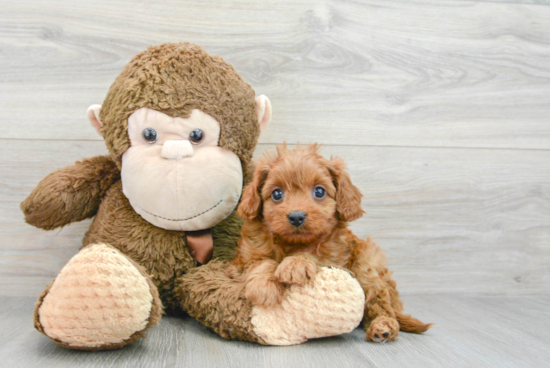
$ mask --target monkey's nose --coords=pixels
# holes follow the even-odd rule
[[[304,223],[306,218],[306,214],[300,211],[291,212],[288,216],[289,221],[292,226],[297,227],[302,226]]]
[[[183,158],[192,156],[194,152],[191,143],[187,140],[171,140],[165,142],[161,151],[161,157],[168,159],[173,159],[178,160]]]

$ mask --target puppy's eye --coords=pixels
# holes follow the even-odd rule
[[[276,202],[281,201],[284,195],[281,189],[278,188],[274,190],[271,195],[272,199]]]
[[[200,129],[195,129],[189,134],[189,138],[192,144],[199,144],[204,138],[204,132]]]
[[[321,186],[316,186],[313,193],[315,197],[319,199],[323,199],[326,195],[326,193],[325,189]]]
[[[150,128],[145,128],[142,133],[144,138],[147,142],[151,144],[156,142],[158,138],[158,134],[157,133],[154,129]]]

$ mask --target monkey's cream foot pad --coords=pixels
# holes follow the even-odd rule
[[[37,328],[59,344],[70,348],[90,350],[114,348],[121,347],[141,336],[140,332],[147,328],[151,313],[157,314],[156,301],[152,294],[148,280],[130,260],[116,249],[104,244],[94,244],[83,249],[67,263],[49,289],[44,292],[45,296],[38,301],[35,313],[35,323]]]
[[[286,295],[281,305],[272,308],[254,307],[252,313],[252,324],[254,328],[254,332],[270,345],[290,345],[302,343],[310,339],[337,335],[350,332],[356,328],[363,318],[365,301],[364,293],[357,280],[352,277],[348,272],[340,269],[322,267],[319,271],[313,283],[302,287],[295,285],[288,287]]]

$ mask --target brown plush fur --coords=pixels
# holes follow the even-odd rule
[[[54,172],[45,177],[41,182],[21,204],[21,208],[25,214],[28,223],[46,230],[50,230],[94,216],[97,212],[103,197],[114,182],[120,179],[120,173],[115,163],[107,156],[98,156],[78,162],[76,164]]]
[[[134,211],[129,202],[122,192],[122,183],[118,180],[107,193],[97,214],[83,240],[84,244],[106,243],[118,249],[144,267],[151,274],[153,282],[159,290],[160,295],[167,312],[172,313],[176,312],[180,304],[176,299],[174,292],[177,280],[196,266],[196,262],[189,253],[186,245],[184,233],[176,231],[168,231],[150,224]],[[232,259],[235,253],[235,248],[242,222],[234,212],[227,218],[213,228],[212,232],[214,243],[214,257],[220,259]]]
[[[347,227],[347,223],[362,216],[361,193],[352,183],[343,163],[340,159],[327,160],[317,153],[318,146],[314,145],[303,149],[288,150],[286,146],[278,148],[278,155],[266,155],[259,161],[252,181],[244,190],[238,214],[247,220],[243,226],[236,257],[228,271],[228,275],[245,283],[245,296],[254,304],[268,307],[280,303],[284,295],[286,285],[294,284],[303,285],[314,279],[319,266],[334,266],[349,269],[355,274],[366,295],[365,316],[366,339],[373,341],[391,341],[396,339],[400,328],[404,331],[420,333],[432,327],[402,313],[403,307],[390,272],[385,266],[385,257],[381,249],[370,239],[360,240]],[[300,210],[307,216],[302,226],[293,226],[289,220],[289,214]],[[313,195],[314,189],[319,186],[326,190],[326,196],[320,199]],[[284,192],[283,199],[276,201],[271,196],[275,188]]]
[[[173,117],[188,118],[193,109],[198,109],[210,115],[220,123],[221,127],[219,145],[232,151],[239,157],[244,171],[250,160],[259,135],[259,127],[255,108],[254,91],[240,76],[231,65],[218,56],[212,56],[198,46],[190,43],[156,45],[137,55],[128,63],[112,85],[100,112],[100,119],[104,124],[101,130],[109,150],[120,167],[121,156],[131,146],[127,133],[127,118],[136,110],[144,107],[156,110]]]
[[[250,175],[247,170],[259,135],[259,128],[253,89],[241,79],[232,66],[219,57],[210,55],[196,45],[183,43],[152,46],[132,59],[112,85],[100,111],[101,131],[111,155],[88,159],[48,175],[20,206],[29,224],[48,230],[95,216],[91,225],[83,240],[83,246],[94,243],[104,243],[119,250],[143,268],[143,272],[150,276],[152,294],[158,291],[166,312],[179,312],[182,304],[175,293],[176,281],[197,266],[188,251],[185,233],[165,230],[151,225],[134,211],[123,193],[120,178],[121,156],[130,146],[127,130],[127,119],[137,109],[147,107],[175,117],[188,117],[192,109],[199,109],[215,118],[221,126],[219,145],[234,152],[241,159],[245,184]],[[234,256],[242,220],[234,213],[213,228],[214,258],[231,260]],[[201,275],[217,271],[215,263],[201,267]],[[219,311],[220,318],[231,320],[232,310]],[[215,294],[220,299],[233,297],[224,289]],[[185,305],[193,309],[193,302],[201,304],[186,297]],[[43,331],[37,321],[36,328]],[[101,349],[124,346],[118,345]]]
[[[224,338],[229,339],[250,341],[262,344],[267,344],[254,333],[251,321],[252,311],[252,305],[244,296],[244,283],[230,278],[225,274],[230,262],[213,260],[208,265],[190,270],[189,274],[182,278],[176,292],[177,297],[181,302],[182,308],[190,315],[205,326],[213,330]]]

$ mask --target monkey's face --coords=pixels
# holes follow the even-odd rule
[[[136,212],[153,225],[170,230],[189,231],[207,229],[217,224],[229,215],[235,208],[241,195],[243,180],[241,163],[237,155],[231,151],[218,146],[220,131],[220,125],[213,117],[195,108],[188,118],[174,118],[160,112],[146,108],[139,108],[128,118],[128,133],[132,146],[123,154],[121,175],[123,192]]]

